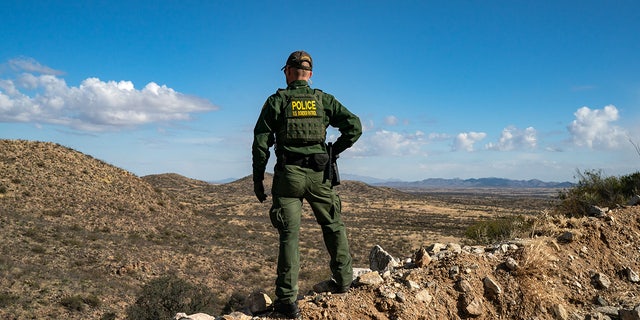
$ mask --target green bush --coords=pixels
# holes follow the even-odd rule
[[[637,194],[640,194],[640,171],[635,173],[631,174],[620,177],[621,187],[621,192],[627,197],[631,197]]]
[[[532,227],[532,221],[521,215],[502,217],[496,219],[483,221],[477,223],[467,228],[465,232],[465,236],[470,239],[483,243],[491,243],[515,237],[520,234],[529,232]]]
[[[598,170],[582,172],[578,171],[579,182],[574,187],[560,192],[558,197],[561,200],[557,208],[559,214],[569,217],[580,217],[588,215],[590,206],[612,207],[625,204],[630,198],[640,190],[640,172],[635,173],[619,177],[612,176],[604,177],[602,171]]]
[[[174,275],[169,275],[152,280],[143,287],[141,294],[137,299],[135,303],[127,309],[128,320],[172,319],[177,312],[184,312],[188,314],[201,312],[214,314],[215,305],[214,296],[210,289],[203,285],[197,286],[186,281]]]

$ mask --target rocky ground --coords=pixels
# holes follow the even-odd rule
[[[489,246],[463,246],[453,243],[446,244],[436,243],[424,248],[426,255],[416,255],[399,261],[398,266],[383,268],[372,258],[375,272],[362,275],[348,293],[335,295],[310,293],[302,297],[299,302],[304,319],[570,319],[640,319],[640,296],[638,271],[640,267],[640,206],[612,210],[600,217],[565,219],[541,218],[539,229],[544,235],[527,239],[516,239]],[[226,319],[252,319],[247,311],[222,317]],[[252,317],[254,319],[278,319],[277,315]]]
[[[265,214],[269,205],[256,202],[253,195],[250,176],[226,185],[214,185],[172,174],[139,177],[69,148],[52,143],[0,140],[0,319],[126,319],[126,309],[134,304],[144,284],[168,273],[209,288],[218,301],[215,310],[197,310],[226,319],[278,319],[276,314],[252,312],[223,314],[222,307],[235,295],[244,297],[259,289],[272,296],[276,246],[276,233]],[[622,206],[597,217],[569,218],[554,216],[546,208],[553,202],[547,197],[513,197],[466,194],[410,194],[387,188],[374,188],[358,182],[346,182],[339,187],[356,267],[371,268],[370,252],[377,244],[397,260],[397,265],[363,275],[346,295],[309,294],[312,284],[327,278],[326,253],[312,217],[306,211],[303,225],[301,289],[300,306],[304,319],[638,319],[640,255],[640,206]],[[472,244],[462,236],[466,228],[481,220],[521,213],[535,220],[534,231],[490,245]],[[422,247],[430,259],[416,257]]]
[[[465,318],[498,319],[601,319],[611,318],[637,319],[640,302],[637,273],[640,267],[638,242],[640,221],[640,207],[613,210],[605,218],[589,218],[566,220],[549,220],[544,228],[552,227],[556,232],[547,236],[506,242],[500,245],[487,247],[459,247],[455,245],[443,246],[445,251],[428,252],[437,259],[423,267],[408,264],[384,275],[385,281],[379,284],[356,287],[350,293],[340,297],[317,298],[313,296],[305,298],[301,304],[304,314],[310,319],[334,318],[339,319],[450,319]]]

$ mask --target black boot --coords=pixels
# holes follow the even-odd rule
[[[292,319],[300,319],[301,317],[301,313],[296,301],[292,303],[286,302],[281,302],[280,300],[276,300],[274,304],[274,311],[281,314],[287,318]]]
[[[335,293],[339,294],[348,292],[349,288],[350,290],[350,285],[342,286],[338,285],[334,279],[329,279],[331,280],[324,281],[317,284],[313,286],[313,290],[317,293],[330,292],[335,294]]]

